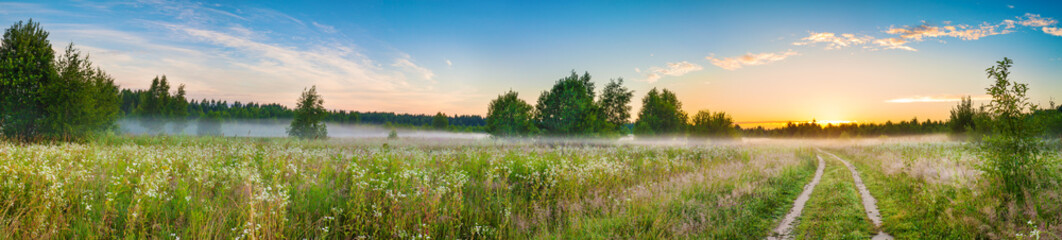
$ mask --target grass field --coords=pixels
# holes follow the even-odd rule
[[[1048,188],[1033,203],[1002,212],[993,206],[999,199],[980,182],[976,156],[965,144],[938,142],[802,142],[701,145],[585,144],[477,141],[377,140],[303,141],[275,138],[116,137],[85,144],[0,144],[0,239],[100,239],[123,238],[191,239],[347,239],[351,238],[452,239],[660,239],[763,239],[779,224],[816,170],[816,146],[853,162],[882,212],[882,230],[900,239],[1012,238],[1037,233],[1043,240],[1062,237],[1062,201],[1058,187]],[[848,169],[839,161],[826,158],[825,173],[799,220],[793,235],[800,239],[867,239],[879,230],[867,218]],[[1033,218],[1020,218],[1032,207],[1039,214]],[[1051,154],[1057,163],[1057,149]]]

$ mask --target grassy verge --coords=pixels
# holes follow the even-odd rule
[[[931,143],[918,145],[902,144],[861,147],[848,147],[835,152],[840,156],[850,160],[860,169],[869,190],[876,195],[883,218],[883,229],[899,239],[929,239],[1028,238],[1037,239],[1029,235],[1039,235],[1041,239],[1056,239],[1062,237],[1062,192],[1057,185],[1046,185],[1038,195],[1024,205],[1003,205],[999,191],[995,191],[985,184],[975,166],[981,162],[974,151],[967,146],[951,143]],[[1048,156],[1057,162],[1058,152]],[[1027,215],[1032,212],[1039,213],[1034,218]]]
[[[816,163],[806,157],[808,151],[802,151],[803,158],[791,155],[774,159],[792,159],[781,164],[756,164],[755,159],[741,166],[724,169],[728,174],[708,174],[718,177],[706,179],[664,192],[646,201],[632,201],[620,211],[600,217],[577,219],[568,229],[536,237],[543,239],[582,239],[586,238],[627,239],[687,238],[698,239],[763,239],[790,207],[802,188],[814,175]]]
[[[826,162],[823,177],[813,193],[805,208],[793,235],[798,239],[868,239],[875,234],[873,223],[867,218],[857,189],[850,171],[841,162],[826,156],[822,156]]]

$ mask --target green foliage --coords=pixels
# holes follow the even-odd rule
[[[161,133],[165,124],[170,121],[176,121],[174,127],[175,132],[179,132],[184,129],[188,115],[188,109],[189,105],[185,97],[184,84],[179,85],[175,92],[170,93],[171,86],[168,81],[165,75],[160,77],[156,76],[153,80],[148,90],[139,95],[140,98],[134,112],[138,116],[141,121],[141,125],[145,127],[148,131],[157,134]]]
[[[633,90],[630,90],[623,86],[623,78],[618,78],[609,82],[605,87],[596,105],[600,106],[603,118],[607,124],[606,130],[616,132],[624,132],[624,127],[629,123],[631,114],[630,113],[631,108],[630,104],[633,94]]]
[[[635,134],[640,135],[667,135],[680,134],[685,131],[687,123],[688,115],[682,110],[682,106],[674,93],[666,89],[659,91],[653,87],[642,100],[643,104],[641,111],[639,112],[638,119],[635,124]]]
[[[486,127],[488,132],[496,136],[525,136],[539,132],[533,122],[533,108],[524,101],[518,98],[518,92],[510,91],[491,101],[489,105],[486,121]]]
[[[113,129],[119,113],[118,87],[112,78],[101,69],[93,67],[87,55],[83,55],[70,44],[66,49],[64,54],[57,59],[47,38],[49,34],[39,27],[39,23],[31,21],[25,25],[21,21],[5,31],[3,43],[0,47],[0,129],[6,137],[25,140],[41,138],[62,139],[79,139],[95,133]]]
[[[288,130],[289,136],[307,139],[322,139],[327,138],[327,130],[326,126],[322,121],[326,116],[328,112],[323,108],[323,100],[316,90],[316,85],[304,91],[297,103],[294,117]]]
[[[436,129],[447,129],[449,126],[448,118],[447,115],[446,115],[441,112],[438,112],[433,118],[432,123],[432,127]]]
[[[714,114],[707,110],[701,110],[693,117],[691,126],[690,127],[690,133],[692,136],[713,138],[740,138],[740,133],[735,127],[732,118],[724,112],[716,112]]]
[[[1012,59],[1005,58],[1001,61],[997,61],[997,65],[985,70],[988,78],[995,80],[994,84],[985,90],[994,98],[988,108],[988,113],[991,118],[992,135],[985,136],[981,145],[981,152],[984,162],[980,167],[989,181],[1007,196],[1006,201],[1015,200],[1022,203],[1030,195],[1036,194],[1035,190],[1052,174],[1046,171],[1046,159],[1041,155],[1042,150],[1041,141],[1037,138],[1041,133],[1040,128],[1029,118],[1030,112],[1037,108],[1027,101],[1026,93],[1028,89],[1027,84],[1013,82],[1008,78],[1010,73],[1009,69],[1013,63]]]
[[[544,91],[537,100],[535,116],[536,124],[545,134],[554,135],[588,135],[596,133],[605,128],[605,120],[600,108],[595,102],[594,84],[591,80],[591,76],[587,73],[581,76],[572,71],[570,76],[559,79],[550,91]]]
[[[28,24],[20,21],[5,30],[0,48],[0,129],[5,137],[19,139],[29,139],[37,137],[45,131],[44,127],[39,120],[47,117],[46,108],[48,104],[45,89],[56,80],[57,76],[54,66],[54,51],[48,39],[49,33],[40,28],[39,23],[29,20]]]
[[[967,96],[962,98],[958,105],[950,111],[949,127],[950,133],[954,136],[960,136],[964,134],[968,131],[976,128],[974,117],[976,113],[976,109],[973,108],[971,97]]]

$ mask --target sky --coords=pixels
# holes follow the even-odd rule
[[[646,92],[655,87],[673,90],[691,115],[699,110],[724,111],[744,125],[807,120],[874,122],[945,118],[960,96],[972,96],[976,104],[987,103],[985,70],[1004,57],[1014,59],[1011,80],[1029,84],[1030,102],[1045,105],[1062,98],[1062,2],[972,1],[395,1],[222,1],[216,2],[147,0],[139,1],[46,1],[0,2],[0,25],[33,19],[51,34],[52,47],[60,50],[72,42],[125,88],[146,89],[155,76],[164,75],[172,82],[185,85],[190,98],[293,105],[303,89],[316,85],[328,108],[345,110],[486,115],[488,102],[511,89],[533,105],[539,94],[572,71],[589,72],[599,90],[611,79],[621,78],[635,93],[632,105],[635,115]]]

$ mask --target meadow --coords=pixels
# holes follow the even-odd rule
[[[1023,214],[996,211],[992,204],[1000,201],[979,181],[978,160],[969,144],[939,140],[893,141],[878,139],[840,141],[758,140],[721,144],[650,144],[639,141],[599,143],[485,140],[343,139],[309,141],[281,138],[141,137],[120,136],[84,143],[26,144],[0,142],[0,239],[101,239],[124,238],[182,239],[573,239],[761,239],[770,236],[817,169],[817,156],[826,160],[826,170],[791,235],[799,239],[865,239],[882,230],[900,239],[1013,238],[1035,234],[1046,240],[1062,237],[1062,207],[1059,187],[1050,187],[1028,206],[1010,206],[1017,210],[1036,208],[1039,215],[1032,219],[1017,218]],[[846,167],[815,149],[821,149],[850,161],[859,171],[869,191],[878,199],[884,224],[879,229],[868,220]],[[1050,156],[1058,162],[1057,146]]]

